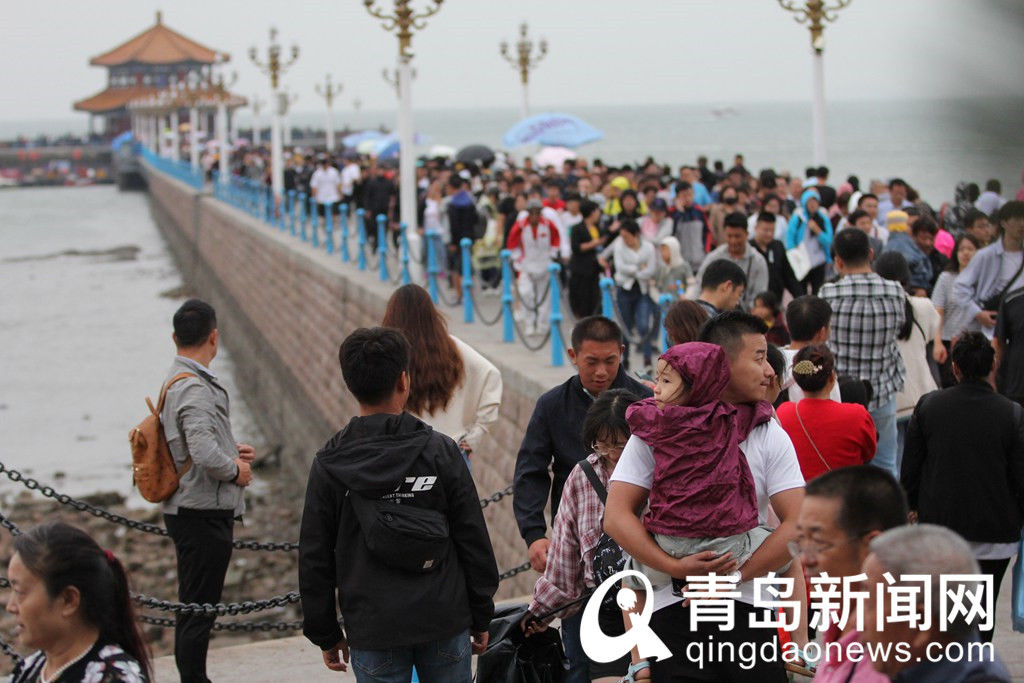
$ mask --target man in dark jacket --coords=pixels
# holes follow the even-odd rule
[[[542,395],[537,401],[517,456],[514,479],[514,510],[519,530],[529,549],[529,559],[534,570],[544,573],[549,545],[544,510],[550,498],[552,521],[557,511],[562,489],[572,468],[591,453],[591,444],[582,443],[581,431],[586,413],[595,398],[609,388],[624,388],[643,398],[653,395],[648,387],[630,378],[620,366],[624,349],[621,330],[615,322],[601,316],[590,316],[578,322],[572,332],[569,354],[579,373]],[[587,661],[579,641],[580,613],[562,620],[563,638],[571,667],[568,681],[587,680]]]
[[[785,246],[781,241],[774,238],[776,223],[776,214],[762,211],[758,216],[755,224],[754,237],[750,241],[751,246],[762,256],[767,264],[769,276],[768,283],[768,290],[775,294],[781,302],[784,291],[789,291],[794,298],[806,293],[795,276],[787,258]]]
[[[480,219],[474,197],[468,190],[468,184],[461,176],[453,175],[449,183],[453,193],[447,207],[448,221],[450,232],[450,240],[447,246],[447,268],[451,276],[453,289],[457,292],[457,300],[461,304],[462,292],[462,257],[461,240],[465,237],[475,242],[477,225]]]
[[[409,392],[408,343],[402,333],[386,328],[358,329],[343,342],[339,354],[344,380],[360,405],[360,413],[317,454],[310,472],[300,533],[299,578],[306,637],[323,650],[324,664],[333,671],[345,671],[350,652],[354,667],[396,680],[411,678],[413,667],[432,680],[471,680],[471,651],[479,655],[486,647],[499,575],[474,484],[455,442],[403,411]],[[335,598],[344,620],[344,633],[338,623]]]

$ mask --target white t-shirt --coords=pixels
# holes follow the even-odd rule
[[[1007,285],[1021,267],[1022,259],[1024,256],[1024,251],[1005,251],[1002,260],[1002,268],[998,285],[994,291],[999,292],[1005,288],[1007,292],[1012,291],[1020,287],[1021,283],[1021,278],[1024,277],[1024,272],[1021,273],[1008,288]]]
[[[805,397],[804,392],[800,386],[796,384],[792,371],[793,360],[798,351],[797,350],[786,347],[781,349],[785,355],[786,361],[786,375],[782,387],[788,391],[789,400],[795,404]],[[842,402],[840,389],[838,381],[836,381],[830,393],[829,398],[836,402]]]
[[[340,199],[338,188],[340,177],[337,169],[332,166],[328,166],[326,170],[320,166],[313,174],[310,181],[310,188],[315,191],[316,201],[321,204],[337,203]]]
[[[354,184],[359,181],[361,176],[359,164],[350,163],[343,168],[340,176],[341,192],[346,196],[351,196],[354,192]]]
[[[759,524],[774,528],[781,522],[770,505],[770,497],[783,491],[803,487],[805,483],[793,445],[788,435],[774,418],[755,428],[739,446],[746,458],[753,476],[757,500]],[[629,440],[609,480],[620,481],[642,487],[649,491],[652,485],[655,465],[653,449],[638,437],[632,436]],[[670,584],[654,592],[654,611],[679,602],[683,599],[674,595]],[[740,601],[754,605],[753,581],[739,583]]]

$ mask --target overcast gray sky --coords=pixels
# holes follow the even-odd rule
[[[514,40],[519,21],[529,20],[532,35],[547,37],[550,53],[531,78],[533,109],[598,104],[809,100],[810,66],[808,32],[773,0],[448,0],[413,43],[419,75],[414,92],[416,107],[518,106],[518,75],[499,57],[497,44],[503,39]],[[0,43],[4,100],[0,120],[69,118],[71,102],[105,88],[105,69],[88,65],[89,58],[113,47],[153,24],[156,9],[162,9],[165,24],[208,46],[229,52],[240,79],[234,90],[244,95],[267,92],[267,80],[247,60],[249,45],[266,46],[268,26],[276,25],[286,46],[297,41],[303,53],[284,81],[301,96],[294,109],[299,112],[319,111],[322,105],[312,88],[328,71],[345,86],[339,105],[347,109],[358,96],[366,109],[386,109],[394,105],[394,92],[381,80],[381,69],[394,64],[397,40],[368,15],[360,0],[245,0],[55,0],[4,3],[4,38]],[[826,91],[829,100],[1024,94],[1024,52],[1018,0],[855,0],[826,31]]]

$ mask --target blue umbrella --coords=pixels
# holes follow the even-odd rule
[[[577,117],[562,113],[544,113],[524,119],[507,131],[503,137],[504,146],[510,148],[533,144],[574,148],[584,144],[602,139],[603,133]]]
[[[351,148],[358,146],[361,142],[383,138],[386,134],[376,130],[366,130],[359,132],[350,134],[344,137],[341,141],[344,147]]]

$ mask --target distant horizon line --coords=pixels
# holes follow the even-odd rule
[[[756,99],[743,101],[733,100],[719,100],[697,101],[683,103],[663,101],[620,103],[556,104],[534,107],[534,114],[564,110],[598,108],[682,106],[687,108],[698,107],[715,108],[787,104],[785,105],[810,104],[810,99]],[[1024,100],[1024,94],[1014,95],[992,95],[983,97],[957,96],[946,96],[932,97],[928,96],[893,98],[868,97],[864,98],[831,98],[827,104],[850,104],[891,103],[901,101],[916,102],[968,102],[973,100],[996,101],[1002,100],[1011,101]],[[0,124],[6,125],[23,124],[36,122],[45,123],[69,122],[73,120],[88,122],[87,113],[71,111],[65,116],[41,117],[0,117]],[[518,105],[483,105],[454,104],[445,106],[420,106],[416,111],[426,112],[475,110],[480,111],[505,111],[518,109]],[[339,108],[334,111],[336,115],[355,114],[394,113],[396,108]],[[294,115],[312,114],[323,115],[323,109],[295,110]],[[238,111],[249,112],[249,107],[241,107]]]

